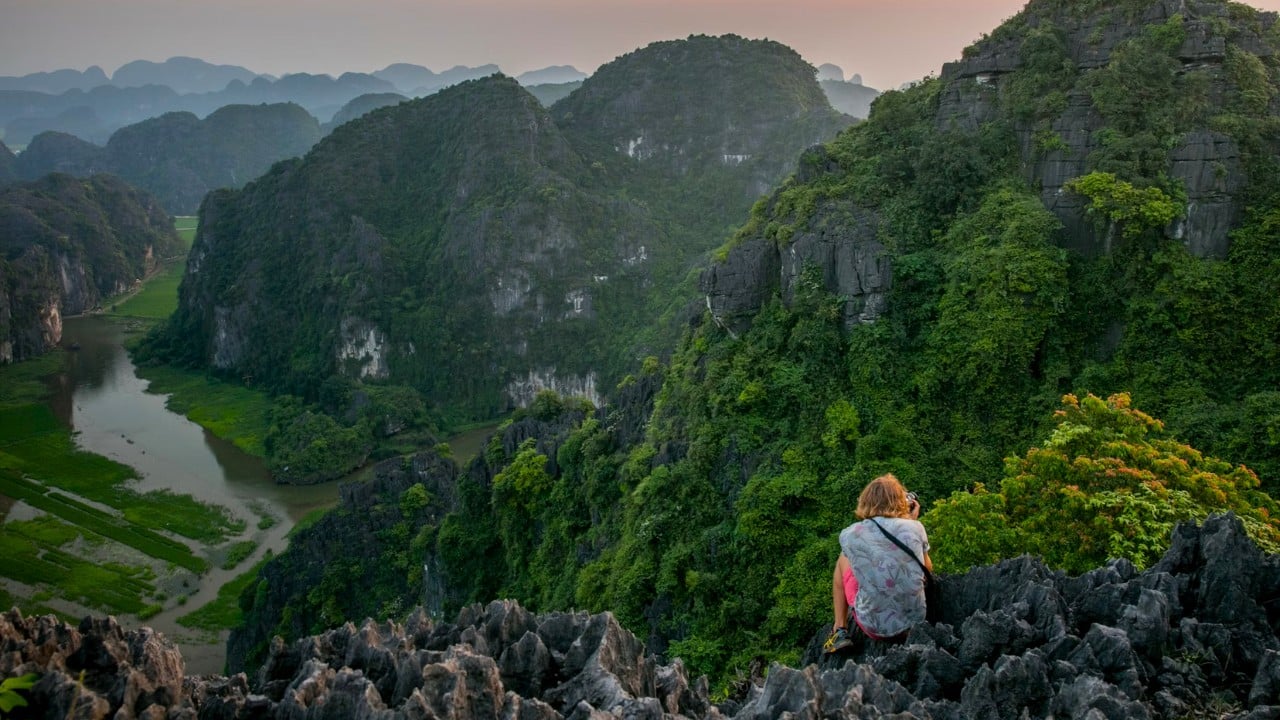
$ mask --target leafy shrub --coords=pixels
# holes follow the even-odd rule
[[[1056,426],[1042,444],[1006,461],[1005,474],[994,493],[981,486],[939,502],[922,520],[931,530],[932,557],[941,570],[953,572],[1024,552],[1040,555],[1049,566],[1080,573],[1113,558],[1127,558],[1140,567],[1151,565],[1166,548],[1173,525],[1184,520],[1200,520],[1215,512],[1234,511],[1244,522],[1252,538],[1271,553],[1280,550],[1280,507],[1258,489],[1258,479],[1251,470],[1206,455],[1163,434],[1163,423],[1131,407],[1128,394],[1116,394],[1104,400],[1090,394],[1081,400],[1070,394],[1063,398],[1063,408],[1055,414]]]

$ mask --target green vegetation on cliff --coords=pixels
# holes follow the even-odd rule
[[[636,359],[674,342],[674,315],[690,299],[689,272],[729,231],[759,194],[786,175],[803,147],[829,138],[848,122],[827,104],[808,64],[782,45],[727,36],[655,44],[612,62],[549,112],[513,80],[497,76],[460,84],[430,97],[375,110],[338,128],[301,160],[282,163],[240,192],[216,191],[207,197],[179,308],[166,331],[149,344],[149,357],[222,371],[259,387],[321,405],[343,425],[349,408],[327,404],[325,383],[337,375],[358,383],[413,388],[448,426],[493,418],[548,386],[592,395],[623,376]]]
[[[397,607],[428,592],[452,605],[510,593],[532,608],[609,609],[661,651],[682,656],[695,670],[726,674],[760,656],[794,659],[827,615],[837,532],[852,520],[856,496],[869,478],[891,470],[924,499],[940,562],[953,568],[1028,551],[1074,571],[1113,554],[1148,564],[1174,520],[1234,509],[1266,547],[1278,540],[1274,502],[1262,492],[1280,490],[1277,322],[1280,318],[1280,153],[1271,106],[1280,77],[1275,17],[1214,0],[1071,3],[1038,0],[936,78],[879,97],[868,120],[802,157],[796,175],[757,205],[702,279],[706,305],[666,364],[652,363],[617,388],[619,404],[570,428],[513,424],[458,483],[451,508],[411,538],[388,531],[374,546],[384,558],[438,563],[443,590],[412,579],[373,583],[360,608]],[[298,618],[325,623],[345,600],[326,594],[360,575],[348,572],[307,595],[244,597],[249,627],[298,631]],[[576,105],[557,104],[555,115],[596,109],[585,84]],[[998,526],[986,543],[964,540],[974,524]],[[263,572],[273,578],[303,560],[290,558]],[[628,139],[626,132],[592,136],[604,146]],[[640,431],[627,418],[649,415]]]
[[[41,355],[61,338],[61,318],[95,309],[105,298],[123,293],[156,269],[161,262],[180,253],[180,242],[169,219],[160,208],[155,198],[110,175],[97,175],[84,180],[54,173],[37,181],[0,188],[0,363]]]

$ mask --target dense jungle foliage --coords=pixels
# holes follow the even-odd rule
[[[785,251],[796,236],[822,226],[857,235],[854,219],[872,214],[894,274],[887,306],[875,321],[845,326],[843,297],[830,292],[824,267],[805,268],[787,301],[776,291],[741,333],[705,317],[695,320],[667,362],[652,360],[618,387],[662,381],[642,443],[620,442],[620,406],[582,421],[548,458],[529,443],[510,453],[495,441],[486,460],[497,470],[490,484],[462,479],[456,510],[387,551],[438,559],[456,602],[514,596],[529,607],[610,610],[659,650],[682,657],[695,669],[724,677],[760,656],[793,661],[830,611],[830,571],[839,530],[852,520],[854,500],[868,479],[891,470],[922,497],[938,567],[946,572],[1028,551],[1073,572],[1119,555],[1145,565],[1158,555],[1173,521],[1234,508],[1265,548],[1280,540],[1272,494],[1280,490],[1280,181],[1276,105],[1280,42],[1274,17],[1228,2],[1034,2],[965,55],[974,58],[1012,46],[1021,64],[994,81],[943,75],[879,97],[868,120],[802,158],[799,174],[760,203],[719,257],[724,260],[764,237]],[[1170,156],[1192,131],[1215,133],[1238,150],[1240,168],[1215,170],[1221,181],[1238,180],[1239,213],[1222,256],[1191,253],[1174,228],[1194,210]],[[1044,158],[1066,155],[1072,131],[1089,139],[1083,169],[1062,188],[1087,211],[1091,252],[1068,244],[1062,217],[1047,209],[1040,194]],[[424,590],[410,562],[403,578],[381,584],[345,610],[355,614],[397,595],[413,602]],[[1206,46],[1220,40],[1220,63],[1184,61],[1191,26]],[[958,98],[990,109],[977,123],[947,122]],[[318,598],[296,598],[290,612],[305,612]],[[1067,110],[1086,104],[1086,122]]]
[[[181,253],[181,244],[169,218],[154,197],[113,176],[101,174],[83,180],[55,172],[36,181],[0,187],[0,357],[3,361],[22,360],[46,352],[55,335],[49,327],[61,328],[60,314],[71,315],[92,310],[108,297],[119,294],[156,269],[159,263]]]
[[[755,199],[789,172],[803,147],[832,137],[852,120],[830,109],[807,64],[793,51],[774,42],[700,36],[651,46],[617,59],[549,112],[513,80],[498,76],[459,84],[436,95],[380,109],[340,126],[302,160],[282,163],[240,192],[217,191],[206,198],[179,311],[144,351],[144,358],[214,368],[264,389],[318,403],[330,377],[413,388],[446,425],[493,419],[512,406],[513,384],[610,387],[644,356],[673,345],[679,330],[673,319],[692,297],[690,272],[708,251],[724,241]]]

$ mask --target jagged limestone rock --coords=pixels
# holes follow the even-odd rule
[[[1279,598],[1280,564],[1252,553],[1241,522],[1229,515],[1180,526],[1169,551],[1157,567],[1138,574],[1126,563],[1115,563],[1074,578],[1047,571],[1034,560],[1022,557],[946,578],[949,616],[959,624],[919,625],[901,645],[866,643],[848,654],[796,669],[777,665],[741,699],[713,705],[704,678],[692,682],[679,659],[663,665],[609,613],[531,613],[510,600],[467,606],[452,623],[432,621],[419,609],[404,623],[351,623],[289,644],[277,639],[251,683],[243,673],[226,677],[184,677],[179,651],[150,629],[126,632],[112,619],[87,619],[75,629],[51,617],[27,618],[15,611],[0,616],[0,674],[42,673],[22,717],[194,718],[224,720],[259,718],[614,718],[930,717],[935,718],[1180,718],[1213,701],[1237,707],[1241,718],[1275,717],[1280,689],[1280,643],[1270,625],[1251,622],[1252,610]],[[1239,577],[1238,592],[1200,596],[1192,589],[1225,576]],[[1206,621],[1213,618],[1247,618],[1227,624]]]

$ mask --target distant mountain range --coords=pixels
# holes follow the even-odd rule
[[[319,140],[323,134],[315,118],[295,104],[227,105],[202,120],[187,112],[167,113],[118,130],[103,147],[64,133],[48,131],[36,136],[26,150],[12,162],[11,175],[30,181],[55,171],[83,177],[99,173],[113,173],[155,196],[169,214],[195,214],[205,194],[216,188],[240,186],[264,173],[274,162],[301,155]],[[0,156],[0,182],[5,176],[5,160]]]
[[[262,388],[292,387],[312,395],[328,377],[331,385],[362,380],[411,387],[455,421],[489,417],[506,408],[528,404],[542,388],[596,397],[619,381],[636,359],[670,343],[657,322],[671,307],[694,262],[725,239],[726,228],[795,168],[800,151],[833,137],[852,120],[830,108],[809,65],[789,48],[773,42],[701,36],[648,46],[610,62],[550,109],[512,78],[493,76],[460,84],[436,95],[377,109],[336,129],[301,159],[283,162],[242,190],[211,192],[201,206],[200,228],[166,344],[190,363],[253,376]]]
[[[223,106],[234,104],[297,103],[328,129],[356,116],[337,117],[344,106],[362,96],[397,94],[406,98],[424,97],[452,85],[502,72],[498,65],[456,66],[438,73],[418,65],[398,63],[371,73],[350,72],[337,76],[303,73],[289,74],[278,78],[233,65],[217,65],[196,58],[175,57],[162,62],[138,60],[123,65],[109,77],[98,65],[82,71],[66,69],[0,78],[0,137],[10,148],[24,148],[40,132],[57,131],[102,145],[120,128],[170,112],[189,112],[203,118]],[[526,72],[514,78],[548,107],[577,87],[588,75],[571,66],[559,65]],[[843,70],[826,64],[819,78],[835,108],[860,119],[867,116],[870,99],[879,93],[855,82],[853,88],[843,81]],[[841,79],[833,85],[830,67],[839,72]]]

